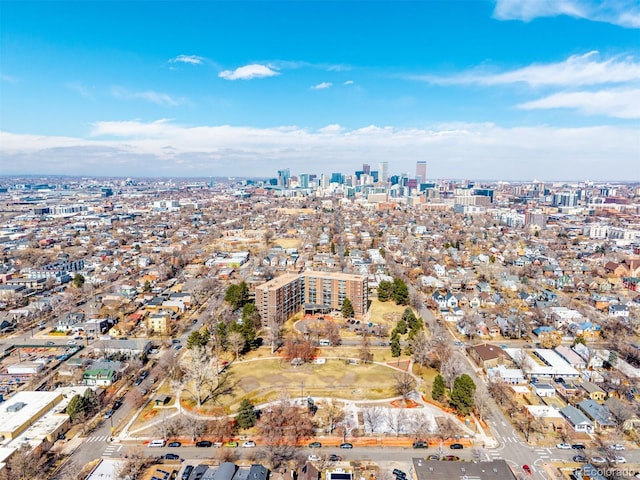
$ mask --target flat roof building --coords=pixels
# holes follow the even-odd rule
[[[345,299],[349,299],[353,306],[355,318],[362,319],[366,313],[368,306],[368,295],[367,278],[360,275],[354,275],[335,272],[322,272],[308,271],[299,275],[295,274],[285,274],[261,285],[256,286],[256,306],[264,323],[268,325],[272,323],[281,324],[294,314],[300,311],[301,307],[306,304],[311,305],[320,310],[340,310]]]

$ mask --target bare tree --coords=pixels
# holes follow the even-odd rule
[[[283,337],[282,332],[282,326],[274,321],[270,321],[266,331],[266,339],[269,344],[271,348],[271,354],[275,353],[280,346],[281,346]]]
[[[443,441],[452,438],[458,434],[459,429],[451,418],[447,417],[437,417],[436,420],[438,428],[438,437]]]
[[[365,407],[362,412],[365,431],[369,429],[369,433],[373,434],[383,423],[384,419],[384,411],[381,407],[375,406],[371,406],[369,407]]]
[[[395,383],[394,388],[397,394],[401,396],[404,402],[406,402],[410,394],[414,391],[416,387],[416,383],[414,377],[410,374],[406,372],[402,372],[394,375],[394,379]]]
[[[414,362],[418,364],[423,366],[427,366],[431,362],[430,351],[430,344],[428,339],[424,330],[420,330],[414,337],[411,342],[411,349],[413,356]]]
[[[319,416],[325,421],[326,425],[326,429],[327,433],[332,434],[335,429],[339,423],[343,421],[345,417],[345,413],[342,405],[334,400],[329,400],[324,408],[321,409],[322,414]]]
[[[485,417],[490,410],[490,397],[488,392],[485,386],[481,383],[474,392],[474,405],[479,417],[480,421],[483,422]]]
[[[297,406],[292,404],[286,398],[269,406],[262,411],[260,418],[257,424],[257,430],[266,440],[267,445],[295,445],[300,439],[312,436],[313,432],[313,423],[306,409]]]
[[[198,346],[194,346],[191,350],[190,359],[182,364],[184,372],[183,382],[184,390],[190,393],[199,407],[208,399],[213,387],[214,381],[212,377],[211,358],[204,347]]]
[[[245,339],[242,334],[236,331],[232,331],[229,335],[227,340],[229,348],[234,352],[234,358],[237,359],[240,353],[245,347]]]
[[[414,437],[417,440],[423,440],[427,438],[431,432],[430,425],[427,417],[423,411],[419,413],[415,414],[411,417],[410,427]]]
[[[371,361],[373,357],[371,353],[369,337],[365,331],[362,332],[360,347],[359,352],[359,358],[363,363],[367,363]]]
[[[154,459],[145,455],[139,451],[134,451],[129,453],[128,457],[124,463],[117,469],[116,476],[117,480],[137,480],[141,478],[145,471],[154,461]]]
[[[396,436],[400,436],[405,430],[406,425],[407,421],[407,415],[405,409],[393,409],[389,408],[386,413],[385,418],[388,427]]]
[[[199,418],[185,415],[180,418],[180,424],[182,428],[186,431],[193,441],[205,434],[208,428],[208,422]]]
[[[326,337],[329,341],[332,346],[338,346],[341,342],[340,331],[340,327],[335,322],[331,321],[326,321],[325,324],[325,333],[324,333]]]
[[[462,367],[458,359],[452,355],[441,363],[440,372],[443,378],[448,389],[451,390],[454,380],[463,372]]]

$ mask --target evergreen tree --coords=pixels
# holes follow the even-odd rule
[[[66,413],[67,413],[73,422],[82,412],[84,407],[84,402],[83,398],[79,395],[75,395],[69,402],[66,409]]]
[[[451,404],[457,411],[463,415],[467,415],[471,410],[474,404],[474,394],[476,386],[470,376],[466,374],[463,374],[454,380],[454,384],[451,392],[450,401]]]
[[[378,294],[378,300],[382,302],[387,302],[392,298],[393,292],[393,283],[384,280],[379,282],[378,289],[377,288]]]
[[[239,428],[243,429],[247,429],[253,427],[256,423],[257,419],[257,415],[254,406],[251,401],[247,399],[243,399],[240,404],[236,418],[236,423]]]
[[[395,330],[398,334],[403,335],[407,333],[407,325],[405,321],[401,319],[397,322],[397,324]]]
[[[191,333],[187,339],[187,348],[190,349],[194,347],[204,347],[208,343],[209,339],[209,334],[207,330],[199,331],[201,330],[196,330]]]
[[[225,293],[224,300],[228,302],[232,306],[234,310],[241,308],[248,302],[249,297],[249,293],[247,284],[244,281],[239,284],[233,284],[228,287]]]
[[[400,341],[398,336],[397,335],[393,337],[392,336],[391,345],[390,344],[391,349],[392,357],[399,357],[401,354],[401,346]]]
[[[343,318],[352,318],[354,315],[354,309],[351,301],[347,298],[345,298],[343,302],[341,311],[342,313]]]
[[[408,288],[405,282],[398,278],[394,278],[393,283],[393,293],[392,295],[393,299],[397,305],[408,305],[409,301],[409,293]]]
[[[439,401],[444,397],[445,391],[445,385],[444,378],[439,374],[435,377],[432,389],[432,398],[437,401]]]
[[[79,273],[76,273],[73,278],[73,286],[77,288],[80,288],[84,285],[85,281],[85,277]]]

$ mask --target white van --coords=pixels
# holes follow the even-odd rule
[[[157,439],[151,441],[148,446],[151,447],[163,447],[166,445],[166,441],[162,439]]]
[[[319,340],[319,346],[330,346],[330,341],[327,339],[323,339]]]

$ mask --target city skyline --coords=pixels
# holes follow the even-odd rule
[[[460,178],[522,181],[533,180],[638,181],[637,163],[640,158],[640,64],[638,57],[639,5],[632,1],[566,1],[489,0],[458,2],[89,2],[2,2],[0,84],[0,173],[4,175],[78,175],[152,177],[198,177],[221,176],[273,177],[279,169],[289,168],[293,174],[347,172],[388,161],[389,173],[416,172],[416,161],[427,161],[427,178]]]

